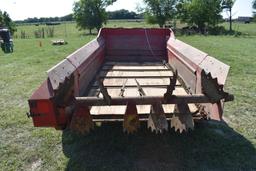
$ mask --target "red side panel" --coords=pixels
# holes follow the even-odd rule
[[[48,80],[46,80],[34,93],[29,100],[30,114],[33,120],[34,126],[41,127],[53,127],[57,125],[56,116],[54,111],[54,107],[53,103],[51,99],[53,94],[53,92]]]
[[[203,71],[207,73],[210,73],[213,78],[216,78],[219,85],[224,85],[229,71],[229,66],[201,51],[187,44],[176,39],[170,38],[167,43],[168,55],[168,62],[173,68],[178,70],[179,75],[182,79],[191,93],[195,94],[199,94],[203,93],[202,91],[202,87],[201,72]],[[223,104],[220,100],[220,102],[213,104],[202,104],[205,108],[205,110],[209,115],[211,119],[218,120],[222,120]]]
[[[72,100],[65,103],[63,103],[57,99],[68,96],[67,99],[72,99],[73,96],[78,96],[84,93],[88,85],[93,78],[103,62],[104,58],[105,50],[105,44],[104,39],[98,37],[70,55],[48,71],[48,77],[46,81],[35,91],[29,100],[30,114],[33,120],[34,126],[39,127],[54,127],[57,129],[63,129],[68,123],[70,119],[70,115],[66,114],[66,110],[67,104],[72,104]],[[73,85],[69,85],[68,83],[72,82],[70,78],[74,78]]]
[[[30,114],[33,119],[34,126],[39,127],[52,127],[56,126],[57,122],[56,123],[56,118],[54,114],[54,107],[50,100],[29,100],[30,110]]]

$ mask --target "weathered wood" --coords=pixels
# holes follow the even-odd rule
[[[129,75],[131,76],[100,76],[100,79],[138,79],[136,78],[141,79],[153,79],[170,78],[173,76],[145,76],[147,75],[143,76],[135,76]]]
[[[161,71],[165,71],[167,72],[172,70],[168,69],[153,69],[155,68],[149,69],[144,69],[142,68],[138,69],[134,68],[136,69],[131,68],[129,69],[130,68],[124,69],[125,68],[121,69],[123,68],[118,69],[104,68],[100,71],[106,71],[110,72],[119,71],[125,72],[123,71],[128,72],[152,72]]]
[[[138,77],[136,76],[142,77],[144,76],[148,77],[153,76],[151,77],[156,77],[160,75],[163,76],[170,77],[168,76],[173,76],[173,75],[172,71],[166,71],[168,72],[164,71],[110,71],[112,70],[108,71],[104,71],[100,70],[102,71],[98,74],[102,77],[107,76],[117,76],[119,75],[124,77],[126,76],[130,77],[131,76]]]
[[[132,62],[127,63],[125,62],[107,62],[103,64],[101,71],[107,72],[106,75],[113,76],[123,76],[126,70],[129,71],[129,75],[133,75],[133,73],[142,75],[142,74],[147,76],[152,74],[152,70],[154,75],[159,76],[165,76],[167,72],[169,75],[173,75],[172,71],[165,66],[161,63],[143,62],[144,63]],[[103,80],[104,86],[107,90],[110,96],[114,98],[120,96],[120,90],[125,82],[125,87],[124,98],[129,97],[133,97],[140,96],[137,87],[136,81],[133,79],[121,78],[123,79],[107,79]],[[148,96],[163,96],[166,91],[167,86],[170,84],[170,77],[166,78],[159,78],[153,79],[149,78],[137,79],[140,85]],[[116,119],[123,119],[123,116],[126,109],[126,104],[120,106],[91,106],[91,114],[100,116],[103,115],[120,114],[120,118],[113,118]],[[92,84],[92,85],[87,96],[96,96],[99,91],[99,86],[97,82]],[[137,105],[137,109],[139,114],[141,113],[148,114],[150,113],[150,105]],[[177,81],[176,88],[173,93],[175,95],[187,95],[186,91],[182,88],[180,83]],[[174,104],[162,104],[165,113],[172,113],[174,110]],[[196,107],[189,103],[192,111],[196,111]],[[99,98],[103,98],[102,94],[100,94]]]
[[[167,85],[161,84],[157,84],[159,85],[140,85],[141,87],[146,88],[165,88],[169,85],[165,84]],[[104,88],[111,89],[117,89],[122,88],[122,85],[107,85],[109,86],[103,85],[106,87]],[[135,88],[138,86],[134,85],[126,85],[125,88]],[[93,89],[98,89],[99,86],[98,85],[94,85],[90,88]],[[180,86],[182,85],[179,84],[175,85],[175,87],[182,87]]]

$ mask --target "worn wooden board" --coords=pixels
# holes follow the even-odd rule
[[[172,71],[168,70],[163,64],[159,63],[132,63],[108,62],[101,68],[106,69],[119,69],[132,70],[130,71],[114,71],[108,70],[100,71],[98,75],[104,76],[102,75],[113,76],[173,76]],[[95,115],[108,114],[124,114],[127,106],[93,106],[91,109],[91,114]],[[106,86],[117,85],[122,86],[126,81],[126,85],[132,85],[137,86],[135,79],[127,79],[129,80],[119,78],[117,79],[104,79],[102,83]],[[147,78],[145,79],[137,79],[140,85],[167,85],[170,83],[170,79],[166,78],[152,79]],[[145,87],[143,89],[147,96],[163,96],[166,91],[166,88],[160,87]],[[138,88],[134,87],[128,87],[130,88],[125,88],[124,97],[140,96]],[[107,91],[111,97],[119,97],[121,90],[121,88],[108,88]],[[138,113],[144,114],[150,112],[150,105],[137,105]],[[88,92],[87,96],[94,96],[99,95],[100,98],[102,95],[97,88],[91,88]],[[176,87],[175,92],[174,90],[174,95],[187,95],[186,91],[181,87]],[[174,111],[174,105],[163,105],[165,113],[170,113]],[[136,71],[138,70],[142,70],[144,69],[166,69],[166,71]],[[197,110],[195,105],[189,104],[191,112],[193,112]],[[98,84],[96,80],[93,84],[93,86],[97,86]],[[181,84],[178,81],[177,84]]]

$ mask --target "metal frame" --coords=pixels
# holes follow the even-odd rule
[[[231,101],[235,98],[224,91],[224,86],[229,69],[229,66],[206,54],[176,39],[172,31],[168,29],[145,29],[105,28],[100,30],[98,37],[70,55],[48,71],[48,77],[44,82],[33,94],[29,100],[30,111],[28,115],[32,117],[35,126],[44,127],[54,127],[57,129],[63,129],[71,124],[73,119],[82,118],[86,118],[88,125],[83,128],[83,132],[87,132],[93,127],[92,123],[92,119],[100,119],[106,121],[112,121],[114,116],[107,115],[98,117],[91,115],[89,110],[90,106],[115,105],[126,105],[127,107],[123,120],[130,119],[144,119],[145,115],[137,113],[135,105],[149,105],[154,106],[151,113],[164,113],[158,105],[167,104],[177,104],[178,108],[182,108],[182,103],[187,109],[187,104],[191,103],[199,105],[200,113],[204,113],[212,119],[222,120],[223,107],[224,101]],[[134,62],[144,63],[146,67],[148,62],[154,62],[155,66],[163,65],[162,60],[167,61],[164,63],[165,69],[132,69],[113,68],[113,63],[105,60],[129,62],[132,67]],[[114,76],[100,75],[99,70],[107,72],[112,72],[116,71],[125,72],[145,72],[172,71],[173,75],[167,76],[135,76],[131,75],[125,76]],[[135,79],[136,81],[136,85],[104,85],[102,80],[112,80],[115,79]],[[136,79],[171,79],[169,85],[160,84],[158,85],[144,85],[139,83]],[[142,89],[147,87],[162,88],[166,88],[166,93],[162,96],[147,96]],[[140,94],[140,97],[123,97],[122,95],[125,90],[131,88],[137,88]],[[104,97],[82,97],[89,88],[97,90]],[[111,97],[106,90],[115,88],[120,88],[120,97]],[[178,87],[182,87],[187,91],[188,95],[173,95],[173,90]],[[95,78],[99,79],[97,84],[91,84]],[[174,114],[163,114],[169,116]],[[183,112],[188,110],[178,110]],[[175,83],[178,79],[179,83]]]

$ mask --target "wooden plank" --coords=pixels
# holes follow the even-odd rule
[[[122,69],[113,69],[110,67],[108,68],[106,67],[100,70],[106,72],[106,71],[111,72],[119,71],[122,72],[151,72],[162,71],[169,72],[172,70],[168,69],[154,69],[156,68],[152,69],[154,68],[150,69],[145,69],[137,67],[139,68],[137,69],[132,69],[134,68],[128,69],[130,68]]]
[[[110,106],[112,107],[106,106],[95,106],[91,107],[91,109],[92,114],[94,113],[95,115],[108,114],[113,114],[120,113],[124,114],[126,110],[126,106],[114,106],[116,107]],[[116,91],[111,91],[107,90],[109,95],[112,97],[118,97],[121,91],[121,89],[117,89]],[[98,93],[98,91],[93,92],[92,90],[88,93],[94,95]],[[124,73],[120,72],[116,72],[117,77],[118,76],[120,76]],[[112,78],[111,82],[112,84],[116,84],[116,81],[118,80],[113,80]],[[126,81],[127,80],[122,80],[122,86]],[[102,94],[99,94],[99,97],[102,97]],[[103,80],[103,84],[105,85],[104,81],[106,80]],[[121,82],[119,81],[118,81],[119,83]],[[125,91],[124,94],[126,93]]]
[[[150,62],[158,62],[164,60],[166,60],[165,56],[164,58],[165,54],[164,56],[156,56],[152,55],[150,56],[146,55],[130,56],[124,56],[118,55],[116,56],[109,56],[105,58],[108,60],[112,60],[120,62],[132,61],[145,62],[145,61]]]
[[[161,64],[162,65],[152,65],[154,66],[150,65],[103,65],[103,67],[101,68],[106,69],[132,69],[130,70],[135,69],[145,70],[149,69],[147,70],[154,69],[161,69],[165,70],[164,69],[168,70],[168,68],[167,68]]]
[[[156,85],[141,85],[142,88],[168,88],[166,87],[169,85],[165,84],[160,85],[162,84],[158,84]],[[121,89],[122,87],[122,85],[112,85],[106,86],[106,85],[104,86],[108,89],[114,89],[118,88],[116,89]],[[138,86],[136,85],[126,85],[125,88],[135,88]],[[91,86],[91,89],[99,89],[99,86],[98,85],[95,85]],[[180,87],[183,85],[178,84],[174,86],[178,87]]]
[[[100,77],[112,77],[116,76],[129,77],[152,77],[156,78],[159,77],[161,78],[162,76],[167,77],[173,76],[173,75],[172,71],[166,71],[168,72],[164,71],[125,71],[127,72],[121,71],[102,71],[99,73]]]
[[[168,85],[170,83],[170,79],[168,78],[163,78],[161,79],[137,79],[139,82],[141,86],[158,85]],[[103,80],[103,82],[104,86],[122,86],[124,81],[127,79],[107,79]],[[127,83],[125,84],[128,86],[132,86],[136,85],[135,81],[133,80],[135,79],[128,79]],[[98,86],[98,83],[96,82],[94,82],[93,86]],[[177,85],[180,85],[180,82],[177,81]]]
[[[134,62],[130,61],[124,62],[126,61],[120,62],[107,61],[104,65],[105,66],[153,66],[151,67],[159,66],[163,66],[163,63],[161,62]]]
[[[100,76],[100,79],[160,79],[165,78],[169,78],[172,76],[150,76],[146,75],[138,76],[129,75],[127,76]]]
[[[123,84],[127,78],[117,79],[124,76],[133,76],[127,80],[125,89],[124,93],[124,97],[130,97],[139,96],[139,91],[138,93],[137,85],[134,79],[134,75],[141,76],[145,75],[146,76],[160,76],[160,78],[150,79],[152,78],[137,79],[139,83],[145,92],[147,96],[163,96],[166,91],[166,86],[170,83],[170,79],[165,77],[167,74],[172,75],[174,74],[166,68],[162,63],[151,63],[147,62],[142,64],[134,62],[130,63],[122,62],[107,62],[102,67],[104,72],[100,73],[110,76],[116,76],[116,79],[112,78],[113,79],[104,79],[103,83],[111,97],[118,97],[120,93]],[[91,109],[91,113],[94,115],[109,115],[108,117],[113,114],[121,114],[118,119],[122,119],[122,115],[124,114],[126,107],[125,105],[121,106],[93,106]],[[142,113],[147,114],[145,113],[150,113],[150,105],[137,105],[138,114]],[[89,92],[88,96],[94,96],[99,93],[97,88],[98,84],[96,81],[91,88]],[[167,105],[163,105],[164,111],[166,113],[172,113],[174,110],[174,105],[169,104]],[[182,87],[178,87],[174,92],[175,95],[187,95],[186,91]],[[103,118],[95,118],[99,119],[108,118],[102,116]],[[102,94],[98,95],[101,99]],[[108,71],[109,69],[113,69],[113,71]],[[129,71],[131,70],[136,70],[133,72]],[[177,83],[179,86],[180,84],[178,81]],[[143,71],[137,71],[141,69]],[[161,87],[155,87],[159,85]],[[153,70],[154,72],[150,71]]]

